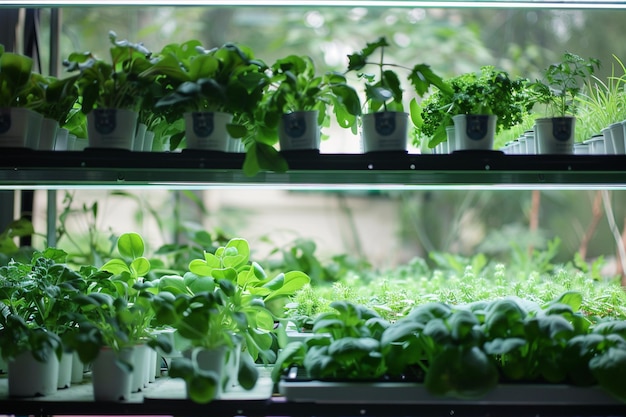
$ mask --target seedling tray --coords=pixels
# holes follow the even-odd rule
[[[321,381],[299,377],[296,372],[291,372],[278,383],[279,393],[292,402],[331,404],[349,403],[354,404],[401,404],[448,405],[457,404],[480,405],[526,405],[531,404],[555,406],[562,405],[618,405],[622,403],[598,387],[580,387],[561,384],[502,384],[480,398],[463,399],[459,398],[434,396],[428,392],[422,383],[390,381],[380,382]]]

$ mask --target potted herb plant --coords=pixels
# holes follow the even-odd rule
[[[361,112],[360,101],[357,92],[348,84],[344,75],[334,72],[328,72],[322,75],[317,75],[313,60],[308,56],[289,55],[276,61],[271,68],[271,82],[265,94],[264,104],[278,115],[278,135],[281,151],[319,149],[320,141],[320,129],[330,126],[330,110],[332,110],[339,125],[344,128],[355,128],[357,119]]]
[[[153,348],[158,345],[161,349],[170,350],[164,341],[153,336],[150,329],[154,315],[152,300],[155,292],[149,284],[143,282],[143,277],[150,272],[150,261],[144,257],[144,241],[138,233],[124,233],[118,238],[116,246],[120,257],[111,259],[98,269],[94,267],[84,267],[81,271],[86,277],[88,284],[87,291],[75,297],[74,302],[80,306],[79,332],[74,336],[73,343],[83,363],[93,362],[93,373],[94,395],[96,399],[117,400],[128,399],[131,393],[143,389],[148,363],[146,346]],[[109,378],[113,377],[118,381],[112,383]]]
[[[349,55],[348,71],[356,71],[359,78],[364,80],[367,111],[362,117],[362,135],[364,152],[386,150],[406,150],[408,131],[408,113],[404,112],[403,92],[401,80],[394,68],[408,70],[408,79],[415,89],[416,93],[421,96],[427,92],[431,85],[437,86],[440,90],[449,91],[448,85],[425,64],[418,64],[411,68],[385,62],[384,49],[390,46],[385,37],[381,37],[376,42],[368,43],[365,48],[358,52]],[[378,74],[370,74],[362,71],[367,66],[377,67]],[[375,52],[379,52],[379,60],[370,60]]]
[[[77,82],[79,88],[81,112],[87,116],[89,146],[96,148],[113,148],[131,150],[137,123],[138,111],[142,101],[147,80],[138,76],[152,65],[150,60],[151,52],[141,44],[118,39],[116,33],[111,31],[108,36],[111,43],[110,52],[110,62],[97,58],[91,52],[73,53],[63,62],[68,71],[79,71]]]
[[[198,41],[190,41],[180,45],[168,45],[158,56],[153,68],[143,73],[143,77],[151,78],[165,85],[169,91],[155,104],[157,108],[171,108],[185,119],[185,133],[188,149],[202,149],[222,151],[233,150],[231,136],[239,138],[246,135],[251,122],[251,115],[260,99],[267,78],[265,74],[266,65],[259,60],[255,60],[252,51],[245,46],[228,43],[218,48],[204,49]]]
[[[69,122],[79,96],[78,89],[76,83],[78,76],[73,76],[62,78],[47,76],[37,75],[36,80],[43,90],[43,97],[35,105],[35,110],[39,113],[43,115],[38,149],[47,150],[51,150],[55,148],[56,136],[59,129],[64,128]]]
[[[542,80],[537,80],[531,86],[532,98],[535,104],[544,106],[542,111],[548,116],[535,119],[535,133],[540,153],[557,154],[568,154],[573,152],[573,144],[575,140],[575,128],[576,114],[580,103],[578,99],[587,78],[593,75],[600,65],[600,60],[593,58],[585,59],[571,52],[565,52],[560,62],[548,66],[544,71]]]
[[[492,66],[484,66],[479,73],[466,73],[447,80],[448,90],[437,89],[420,105],[414,102],[411,109],[412,119],[419,135],[429,138],[429,147],[433,148],[438,144],[447,140],[446,128],[455,125],[456,150],[491,150],[496,133],[519,124],[528,113],[533,105],[528,92],[528,81],[523,78],[513,78],[505,71],[499,70]]]
[[[33,60],[29,57],[19,54],[5,51],[4,46],[0,44],[0,147],[27,147],[36,148],[36,140],[38,140],[39,132],[38,128],[41,122],[42,116],[30,108],[33,92],[36,96],[41,97],[40,91],[35,91],[38,86],[34,81],[33,74]]]
[[[171,376],[183,378],[186,382],[189,396],[194,401],[204,403],[218,397],[224,384],[229,384],[229,375],[223,373],[227,355],[241,360],[233,362],[235,379],[242,388],[251,389],[256,383],[257,371],[253,364],[259,358],[265,362],[275,362],[275,353],[272,349],[275,318],[265,306],[264,302],[290,295],[309,282],[308,276],[302,272],[292,271],[269,278],[260,265],[250,261],[250,249],[246,239],[234,238],[211,252],[205,252],[204,257],[190,261],[189,271],[182,276],[165,276],[158,279],[159,294],[154,299],[157,323],[174,327],[181,343],[181,349],[185,349],[184,342],[191,348],[185,358],[173,362],[170,372]],[[202,363],[208,354],[205,350],[217,350],[217,366],[209,370],[208,365]]]
[[[47,395],[57,391],[59,379],[59,362],[62,357],[64,345],[62,339],[66,333],[72,330],[75,322],[71,318],[72,302],[73,296],[81,290],[83,281],[79,274],[70,269],[64,264],[67,253],[49,247],[43,252],[35,252],[29,262],[10,261],[7,265],[0,267],[0,305],[2,309],[0,316],[0,350],[3,358],[9,362],[9,396],[24,396]]]

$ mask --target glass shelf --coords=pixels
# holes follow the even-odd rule
[[[154,187],[180,189],[234,187],[262,187],[300,189],[322,188],[359,189],[419,189],[462,188],[535,189],[539,188],[612,189],[626,189],[626,155],[507,155],[498,151],[464,151],[442,155],[411,154],[404,152],[386,152],[366,154],[323,154],[313,151],[288,152],[284,154],[290,168],[286,173],[262,172],[250,178],[241,171],[245,154],[187,150],[177,153],[142,153],[120,150],[93,149],[79,152],[37,151],[23,149],[4,150],[0,159],[0,189],[44,189]]]

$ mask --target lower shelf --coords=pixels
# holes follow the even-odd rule
[[[597,389],[588,389],[565,387],[538,387],[528,390],[523,387],[502,387],[489,396],[477,401],[469,401],[450,399],[435,399],[428,397],[419,386],[404,383],[400,386],[381,384],[371,384],[354,387],[321,383],[304,383],[300,386],[279,384],[280,394],[273,393],[273,384],[267,375],[263,375],[254,390],[231,389],[220,399],[207,404],[196,404],[186,399],[184,382],[166,377],[159,378],[143,392],[133,394],[127,402],[94,402],[92,388],[89,380],[45,397],[29,398],[9,398],[7,379],[0,376],[0,413],[5,414],[40,416],[65,415],[100,415],[233,416],[261,417],[276,416],[306,417],[313,416],[339,417],[352,416],[366,417],[419,416],[489,417],[626,416],[626,404],[619,403]]]
[[[626,405],[614,398],[598,387],[583,388],[564,385],[545,385],[515,384],[499,386],[479,399],[465,399],[438,397],[431,395],[422,384],[401,382],[361,383],[309,381],[281,381],[279,385],[279,392],[289,401],[325,404],[342,403],[365,404],[454,404],[513,405],[528,404],[556,406],[561,405]]]

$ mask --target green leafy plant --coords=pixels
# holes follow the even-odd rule
[[[322,313],[316,318],[313,330],[319,335],[302,342],[293,342],[284,349],[278,359],[272,375],[277,381],[284,370],[294,365],[304,367],[311,378],[358,380],[364,378],[393,380],[397,378],[422,383],[433,395],[460,398],[480,398],[501,383],[519,382],[534,383],[562,383],[581,386],[598,384],[617,398],[626,400],[624,389],[617,381],[626,360],[624,337],[626,327],[622,320],[602,320],[582,314],[583,296],[575,291],[567,291],[545,304],[515,297],[500,298],[491,301],[479,300],[466,304],[454,306],[439,302],[431,302],[418,305],[406,316],[392,323],[384,320],[363,307],[344,302],[333,302],[334,312]]]
[[[560,62],[550,65],[544,70],[543,79],[535,81],[531,86],[534,103],[545,105],[547,114],[563,117],[567,115],[576,115],[579,103],[577,98],[581,92],[588,77],[593,76],[595,70],[599,68],[600,64],[600,60],[593,58],[585,59],[571,52],[565,52]]]
[[[466,73],[447,80],[449,88],[445,90],[439,89],[435,91],[420,104],[415,99],[411,103],[410,115],[419,137],[429,138],[428,146],[432,148],[447,139],[446,127],[453,125],[452,116],[462,114],[488,114],[497,116],[496,133],[510,128],[522,122],[534,104],[529,94],[528,81],[524,78],[511,78],[506,71],[499,70],[492,66],[483,66],[480,73]]]
[[[172,326],[183,340],[193,347],[213,348],[226,346],[230,350],[244,348],[239,370],[239,382],[245,388],[253,388],[258,374],[252,362],[259,358],[266,362],[272,362],[276,359],[272,347],[274,343],[274,316],[265,306],[265,302],[292,294],[309,281],[307,274],[296,271],[281,273],[273,277],[267,277],[263,268],[259,264],[250,261],[250,250],[248,242],[241,238],[233,238],[213,252],[205,252],[203,258],[192,260],[189,265],[189,271],[182,276],[176,275],[164,276],[158,279],[159,294],[153,300],[157,323]],[[207,402],[213,398],[216,380],[202,372],[189,358],[173,365],[171,375],[184,378],[191,390],[189,395],[198,402]],[[242,346],[237,345],[236,340],[242,340]],[[195,380],[203,383],[192,384]]]
[[[27,248],[21,247],[16,244],[15,239],[21,237],[30,236],[35,233],[33,225],[31,221],[25,218],[21,218],[10,222],[0,234],[0,265],[5,265],[12,259],[17,259],[18,261],[27,262],[31,259],[33,250],[32,248]]]
[[[62,337],[74,328],[76,323],[71,315],[76,309],[73,303],[74,296],[84,290],[84,281],[80,275],[64,265],[66,253],[57,249],[49,248],[42,252],[35,252],[29,262],[10,261],[7,265],[0,267],[0,349],[4,359],[13,358],[21,353],[28,351],[38,360],[43,362],[52,355],[56,355],[60,359],[63,349]]]
[[[142,77],[152,79],[164,84],[169,92],[157,102],[157,107],[173,106],[182,108],[182,111],[222,111],[236,115],[242,112],[251,111],[260,99],[262,90],[268,80],[264,72],[267,67],[262,61],[254,59],[253,52],[245,46],[228,43],[210,50],[204,49],[198,41],[189,41],[182,45],[168,45],[157,56],[153,67],[142,73]]]
[[[271,114],[274,118],[273,125],[277,124],[280,115],[297,111],[306,111],[315,110],[319,111],[318,120],[319,126],[326,127],[330,126],[329,110],[333,111],[337,122],[343,128],[356,128],[357,117],[361,112],[360,100],[357,93],[348,83],[344,75],[336,72],[329,72],[317,76],[313,60],[308,56],[291,55],[277,60],[271,67],[271,83],[265,94],[265,105],[272,110]]]
[[[577,113],[577,117],[580,121],[576,130],[576,136],[578,141],[584,141],[603,129],[614,123],[620,122],[626,119],[626,95],[624,89],[626,81],[626,66],[617,56],[613,55],[615,62],[612,66],[611,74],[605,81],[594,75],[588,77],[581,92],[576,97],[579,109]],[[620,70],[621,76],[616,71],[616,63]]]
[[[45,76],[37,74],[36,80],[43,92],[41,100],[33,104],[33,109],[47,118],[57,121],[60,127],[64,127],[69,121],[79,97],[79,92],[76,82],[79,76],[73,76],[62,78],[51,76]]]
[[[294,364],[299,364],[305,368],[311,377],[318,379],[331,378],[362,380],[375,380],[385,375],[387,370],[381,350],[380,337],[389,324],[374,311],[366,307],[346,301],[335,301],[330,304],[331,311],[321,313],[315,320],[312,331],[319,335],[304,342],[299,341],[290,343],[281,353],[277,360],[272,373],[274,379],[278,380],[282,371]]]
[[[348,71],[356,71],[359,78],[365,81],[365,88],[366,104],[369,112],[383,111],[404,111],[403,93],[401,80],[397,73],[391,68],[407,70],[408,74],[407,78],[419,96],[424,95],[432,85],[444,91],[449,91],[447,84],[425,64],[418,64],[411,68],[385,62],[384,49],[390,45],[384,36],[372,43],[367,43],[365,48],[358,52],[349,55]],[[361,71],[367,66],[377,67],[378,73],[373,75]],[[378,61],[370,60],[375,52],[379,52]]]
[[[138,233],[123,233],[118,239],[116,246],[120,257],[111,259],[98,269],[92,266],[80,268],[87,282],[87,288],[85,292],[76,296],[73,301],[80,306],[79,325],[80,332],[75,336],[73,342],[83,362],[90,362],[102,346],[107,346],[117,351],[143,343],[147,343],[152,347],[158,346],[167,351],[171,348],[161,339],[154,337],[151,331],[152,321],[155,315],[152,305],[152,300],[158,291],[148,282],[142,280],[150,272],[150,261],[143,256],[145,248],[143,239]]]
[[[72,53],[63,63],[69,72],[78,71],[77,83],[80,95],[80,106],[82,113],[88,114],[95,108],[112,109],[117,108],[137,111],[141,105],[148,80],[139,76],[152,65],[150,60],[151,52],[141,44],[118,39],[115,32],[109,31],[109,40],[112,45],[109,50],[111,62],[107,62],[96,57],[90,52]]]
[[[29,57],[23,55],[5,51],[4,45],[0,44],[0,108],[17,107],[27,107],[28,101],[28,91],[32,86],[32,80],[33,60]]]

